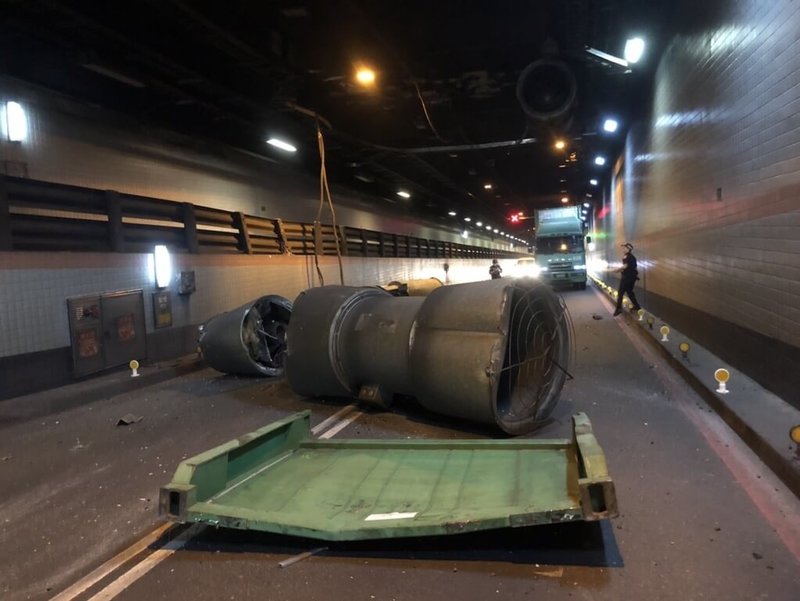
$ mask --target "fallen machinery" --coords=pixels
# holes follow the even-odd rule
[[[509,434],[527,434],[542,424],[555,406],[566,377],[571,348],[571,326],[563,301],[547,287],[534,280],[502,279],[439,287],[423,297],[396,297],[381,289],[332,286],[309,289],[296,298],[288,328],[285,370],[290,386],[296,393],[313,397],[355,397],[359,400],[386,408],[397,395],[414,397],[422,406],[437,413],[497,426]]]
[[[292,303],[286,298],[275,295],[266,295],[228,312],[217,315],[201,326],[198,342],[203,357],[210,366],[224,373],[275,377],[283,374],[283,365],[286,347],[286,331],[292,311]]]
[[[335,541],[453,534],[480,530],[538,525],[577,520],[597,520],[617,516],[616,496],[603,453],[593,434],[590,421],[584,414],[574,415],[572,439],[534,440],[313,440],[310,429],[310,412],[304,411],[181,462],[171,482],[160,490],[160,513],[173,521],[206,523],[229,528],[254,530]]]

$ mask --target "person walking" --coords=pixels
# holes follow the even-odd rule
[[[502,268],[499,264],[497,259],[492,259],[492,263],[489,269],[489,273],[492,279],[497,279],[501,278]]]
[[[641,309],[634,292],[635,282],[639,279],[636,258],[632,252],[634,247],[630,243],[626,243],[620,246],[626,249],[622,259],[623,267],[618,271],[621,275],[618,291],[617,301],[614,316],[621,314],[624,294],[627,294],[633,306],[631,310],[635,312]]]

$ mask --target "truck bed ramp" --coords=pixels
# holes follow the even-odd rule
[[[596,520],[616,516],[617,508],[614,486],[586,414],[573,415],[573,439],[443,440],[314,440],[310,428],[310,412],[301,412],[181,462],[171,482],[160,491],[160,513],[173,521],[206,523],[229,528],[253,530],[334,541],[443,535],[490,529],[527,526],[575,520]]]

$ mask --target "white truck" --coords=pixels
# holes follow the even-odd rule
[[[587,281],[586,262],[586,244],[590,241],[585,234],[585,226],[580,217],[580,210],[577,206],[538,210],[536,216],[535,257],[540,279],[554,287],[569,286],[585,289]]]

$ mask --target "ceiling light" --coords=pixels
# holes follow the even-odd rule
[[[493,231],[493,233],[498,233],[499,230],[496,228],[494,228]]]
[[[599,155],[595,157],[594,162],[596,165],[601,166],[605,165],[606,161],[605,157]]]
[[[397,195],[403,198],[408,199],[409,199],[411,195],[408,192],[401,190],[397,192]]]
[[[449,211],[448,214],[450,216],[455,216],[458,214],[454,211]]]
[[[487,183],[482,187],[486,190],[491,190],[493,187],[491,183]]]
[[[465,216],[464,221],[469,222],[471,222],[471,218],[470,217],[466,217]]]
[[[566,141],[560,139],[556,141],[554,145],[557,150],[563,150],[566,146]]]
[[[469,234],[467,230],[464,230],[462,233],[462,237],[465,238],[465,239],[469,237]]]
[[[593,178],[594,179],[590,179],[589,182],[592,186],[597,186],[598,184],[598,180]]]
[[[267,143],[275,147],[288,152],[295,152],[298,150],[295,146],[284,141],[276,138],[271,138],[267,140]]]
[[[563,203],[567,203],[569,202],[569,198],[566,196],[565,196],[561,198],[561,202]]]
[[[589,208],[591,205],[592,204],[588,202],[584,202],[583,205],[584,207]]]
[[[645,44],[643,39],[637,37],[626,40],[624,52],[624,57],[627,62],[631,64],[637,63],[641,58],[644,52]]]
[[[618,128],[618,123],[615,119],[607,118],[603,124],[603,131],[610,133],[614,133]]]
[[[357,68],[356,75],[356,81],[361,85],[365,87],[370,87],[375,84],[376,76],[375,72],[371,69],[367,67],[362,67]]]
[[[491,225],[486,225],[486,229],[490,231],[492,230],[492,229]]]
[[[483,223],[481,221],[477,221],[476,224],[476,226],[481,227],[483,226]]]

